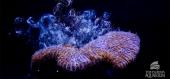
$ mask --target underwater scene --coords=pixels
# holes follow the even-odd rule
[[[139,1],[133,0],[15,0],[10,2],[8,1],[2,1],[1,12],[1,23],[0,52],[0,79],[150,79],[154,78],[167,79],[169,67],[168,56],[169,39],[168,34],[168,9],[167,2],[159,0],[137,0]]]

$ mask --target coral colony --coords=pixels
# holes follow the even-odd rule
[[[70,71],[83,70],[87,68],[87,67],[95,64],[99,61],[102,60],[106,60],[104,61],[110,63],[114,66],[120,68],[125,68],[127,64],[134,60],[139,51],[140,47],[140,41],[139,37],[135,34],[128,32],[120,31],[116,31],[111,28],[113,27],[109,19],[109,18],[111,14],[107,12],[104,12],[102,16],[98,17],[95,12],[94,10],[86,10],[82,12],[76,12],[74,9],[70,8],[72,1],[70,0],[64,1],[62,0],[62,2],[60,2],[54,7],[53,12],[42,16],[38,21],[33,21],[33,17],[29,17],[26,22],[30,27],[28,28],[35,29],[35,28],[40,30],[38,42],[39,40],[39,45],[40,49],[33,54],[32,57],[32,67],[36,67],[37,68],[32,68],[38,70],[40,65],[37,65],[42,62],[47,62],[53,60],[57,61],[55,62],[56,66],[59,66],[66,70]],[[16,22],[20,21],[23,19],[18,17],[17,16],[16,21]],[[15,31],[19,34],[22,33],[19,29]],[[31,31],[26,31],[29,32]]]

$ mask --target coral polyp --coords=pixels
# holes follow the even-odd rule
[[[117,31],[113,30],[113,26],[109,20],[109,18],[111,14],[107,12],[103,12],[103,15],[99,16],[98,17],[95,11],[96,10],[86,10],[81,12],[77,12],[77,11],[70,7],[72,2],[72,0],[61,0],[61,2],[57,3],[53,10],[53,13],[44,14],[44,15],[40,17],[40,19],[35,21],[33,17],[29,17],[26,21],[26,22],[29,27],[27,31],[23,32],[23,30],[16,30],[16,34],[20,34],[25,33],[23,35],[32,34],[30,33],[32,29],[38,29],[39,31],[38,36],[38,40],[36,40],[39,44],[39,50],[35,52],[32,56],[32,67],[34,70],[34,67],[39,68],[41,64],[39,63],[42,63],[50,61],[55,61],[55,65],[58,66],[62,67],[64,69],[71,71],[82,70],[87,68],[88,66],[95,65],[98,61],[103,60],[110,63],[114,66],[118,67],[119,68],[125,68],[127,64],[128,64],[135,59],[137,54],[138,54],[140,47],[140,41],[139,37],[135,34],[128,32],[121,31]],[[15,21],[16,21],[16,24],[22,23],[24,20],[21,18],[17,17]],[[31,36],[29,35],[30,36],[30,40],[31,40]]]
[[[32,64],[34,64],[38,62],[43,62],[44,59],[51,58],[52,60],[56,60],[56,65],[58,65],[67,70],[72,71],[80,70],[84,69],[90,65],[94,65],[96,63],[101,60],[104,60],[119,68],[123,68],[132,61],[134,60],[139,51],[139,48],[140,40],[138,36],[129,32],[115,31],[111,32],[106,33],[108,34],[103,35],[92,41],[80,48],[75,47],[71,45],[60,45],[48,47],[44,49],[42,49],[36,52],[32,57]]]

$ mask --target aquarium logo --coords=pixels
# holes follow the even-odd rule
[[[145,73],[145,77],[148,78],[160,78],[164,77],[165,79],[165,71],[164,70],[160,70],[160,66],[158,62],[159,61],[155,61],[151,63],[150,66],[150,70],[146,70]]]
[[[160,64],[159,66],[158,61],[153,61],[155,62],[152,62],[150,66],[150,70],[155,70],[153,69],[158,70],[160,69]]]

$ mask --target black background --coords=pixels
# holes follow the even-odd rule
[[[122,70],[111,69],[111,66],[95,66],[84,73],[78,74],[80,73],[56,73],[56,79],[59,78],[63,79],[68,78],[87,79],[91,78],[104,79],[110,78],[113,79],[117,78],[118,79],[145,79],[145,71],[149,69],[150,63],[158,60],[160,65],[160,70],[164,70],[166,74],[166,78],[168,78],[169,72],[169,58],[168,58],[170,51],[168,50],[169,46],[169,18],[169,1],[161,0],[74,0],[73,5],[74,9],[82,11],[88,9],[93,9],[97,11],[98,15],[102,15],[102,12],[107,11],[112,13],[111,19],[112,23],[115,27],[125,31],[131,31],[138,34],[141,40],[141,48],[139,53],[135,62],[131,64],[126,68]],[[0,49],[1,47],[0,56],[0,79],[36,79],[31,75],[30,64],[31,56],[34,52],[36,50],[33,46],[26,44],[26,38],[16,38],[14,29],[13,22],[16,16],[29,17],[29,16],[38,17],[45,13],[52,12],[52,9],[55,4],[55,0],[14,0],[8,1],[10,0],[5,0],[0,2],[1,8],[0,12],[1,16],[1,26],[0,33],[1,31],[0,42]],[[112,75],[108,77],[106,69],[110,69]]]

